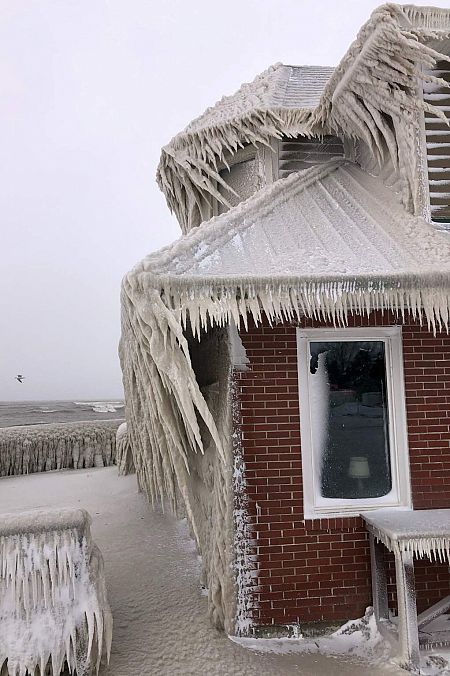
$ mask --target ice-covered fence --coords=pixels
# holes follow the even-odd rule
[[[67,468],[83,468],[109,466],[115,462],[116,448],[116,431],[122,420],[67,423],[60,423],[0,428],[0,476],[16,475]]]
[[[51,665],[53,676],[60,674],[66,661],[70,672],[82,676],[98,672],[103,652],[109,661],[112,631],[112,617],[107,600],[101,553],[91,539],[89,514],[83,509],[73,510],[56,510],[20,512],[0,515],[0,673],[16,676],[39,673],[43,675]]]

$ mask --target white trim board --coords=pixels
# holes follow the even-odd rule
[[[410,476],[403,366],[402,333],[400,325],[391,327],[297,329],[297,344],[300,414],[304,512],[305,519],[350,516],[358,515],[362,512],[380,508],[394,508],[407,509],[411,508]],[[318,494],[319,478],[319,468],[313,445],[310,392],[309,345],[310,341],[351,341],[382,341],[385,345],[385,351],[389,416],[389,436],[392,489],[387,495],[378,498],[354,499],[325,498]]]

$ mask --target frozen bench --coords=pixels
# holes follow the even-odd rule
[[[422,636],[421,631],[432,621],[450,609],[450,595],[417,616],[413,557],[426,557],[433,561],[446,561],[450,563],[450,509],[432,510],[410,511],[384,510],[379,512],[362,514],[370,539],[372,582],[374,613],[380,632],[388,638],[395,637],[398,641],[400,650],[401,666],[415,673],[420,673],[420,658],[419,649],[421,644],[428,646],[450,644],[450,631],[441,632],[437,635],[428,632]],[[390,621],[388,610],[387,579],[384,561],[383,545],[395,555],[396,585],[398,604],[398,628]]]
[[[76,669],[77,676],[84,676],[98,672],[101,658],[105,652],[109,662],[112,630],[112,618],[107,600],[101,553],[91,539],[89,514],[83,509],[72,510],[55,510],[20,512],[0,515],[0,674],[21,674],[50,673],[56,676],[61,673],[66,662],[71,674]]]

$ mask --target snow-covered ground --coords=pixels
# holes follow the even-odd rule
[[[61,471],[0,479],[0,512],[50,506],[85,507],[93,517],[92,534],[104,555],[109,598],[114,620],[114,629],[110,669],[102,668],[101,676],[217,676],[252,675],[279,676],[289,675],[314,676],[342,674],[348,676],[406,674],[381,660],[376,664],[338,655],[298,652],[299,644],[278,642],[277,652],[255,652],[255,641],[250,641],[248,648],[233,642],[210,625],[207,615],[206,601],[199,588],[199,560],[185,527],[169,515],[153,511],[137,491],[135,476],[118,477],[116,467],[98,469]],[[333,639],[328,639],[324,646],[327,651],[333,651]],[[309,650],[316,651],[318,645],[308,640]],[[343,642],[337,640],[337,652],[342,651]],[[268,649],[271,645],[264,641],[260,648]]]

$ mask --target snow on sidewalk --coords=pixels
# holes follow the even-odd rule
[[[0,479],[0,512],[54,506],[87,508],[93,518],[92,535],[104,555],[108,593],[114,621],[111,663],[109,669],[102,668],[101,676],[261,676],[300,676],[327,676],[332,673],[352,676],[405,673],[387,665],[376,666],[338,656],[290,652],[281,654],[256,652],[231,641],[222,633],[215,630],[208,621],[206,600],[201,594],[199,583],[199,564],[195,549],[184,528],[170,515],[154,512],[137,491],[135,476],[118,477],[116,467],[97,469],[59,471]]]

